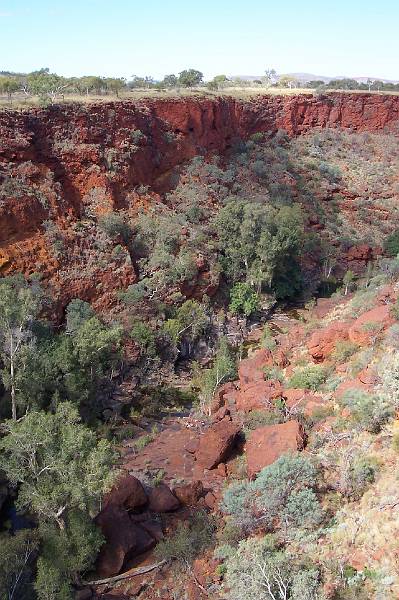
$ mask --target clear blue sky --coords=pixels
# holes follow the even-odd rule
[[[279,73],[294,72],[307,72],[323,75],[366,76],[399,79],[399,0],[173,0],[0,0],[0,70],[28,71],[44,67],[67,76],[90,74],[110,76],[152,75],[157,78],[192,67],[203,71],[207,78],[219,73],[261,75],[266,68],[275,68]]]

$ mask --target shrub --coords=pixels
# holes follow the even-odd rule
[[[362,456],[356,458],[352,463],[348,472],[346,494],[355,500],[358,500],[375,480],[376,474],[379,468],[379,464],[373,457]]]
[[[269,535],[262,538],[250,538],[240,542],[235,552],[228,557],[226,563],[226,586],[228,590],[226,597],[230,600],[275,600],[279,598],[286,598],[292,600],[320,600],[319,572],[315,569],[309,569],[281,550],[273,536]]]
[[[248,317],[259,309],[259,296],[247,283],[236,283],[232,289],[230,296],[230,300],[229,309],[234,313],[241,313]]]
[[[130,334],[131,338],[136,342],[140,349],[140,353],[149,357],[154,357],[157,353],[156,342],[156,338],[155,334],[151,328],[146,324],[137,320],[132,326]]]
[[[309,458],[298,454],[288,454],[282,456],[271,465],[262,470],[254,482],[237,482],[228,487],[224,493],[221,505],[221,510],[232,517],[233,521],[244,530],[252,530],[258,523],[267,527],[274,527],[278,521],[287,521],[291,527],[312,527],[320,522],[322,513],[313,489],[316,485],[318,471]]]
[[[336,341],[335,348],[331,355],[331,358],[338,363],[344,362],[351,356],[359,349],[358,345],[348,340],[349,341]]]
[[[268,324],[264,324],[263,330],[261,338],[261,346],[271,351],[273,351],[276,347],[276,342],[273,336],[273,332]]]
[[[118,213],[111,212],[104,215],[99,218],[98,224],[101,230],[112,239],[115,239],[119,237],[126,243],[130,240],[132,232],[129,226],[125,221],[122,215]]]
[[[311,528],[318,525],[322,521],[323,513],[316,495],[313,490],[307,488],[297,491],[293,491],[289,496],[283,512],[283,517],[287,524],[299,528]]]
[[[263,368],[263,371],[265,380],[271,379],[276,380],[283,382],[284,378],[284,374],[283,370],[278,367],[274,366],[268,366],[268,365]]]
[[[215,531],[215,525],[211,517],[204,511],[199,511],[194,513],[189,523],[185,522],[179,522],[173,535],[159,542],[155,550],[156,556],[162,560],[176,560],[185,568],[189,568],[193,560],[202,552],[212,544]]]
[[[399,320],[399,297],[394,304],[392,306],[390,312],[393,317],[397,320]]]
[[[327,369],[321,365],[308,365],[310,366],[301,367],[295,370],[289,381],[289,387],[309,389],[315,391],[317,391],[326,380],[328,376]]]
[[[397,229],[385,239],[384,242],[383,246],[386,253],[393,257],[397,256],[399,253],[399,229]]]
[[[358,389],[349,389],[344,394],[341,401],[343,405],[349,408],[352,420],[359,429],[363,429],[373,433],[379,432],[382,426],[394,413],[394,408],[390,398],[385,398],[381,395],[371,394]]]

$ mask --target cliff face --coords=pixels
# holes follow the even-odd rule
[[[283,128],[291,136],[297,136],[317,127],[340,127],[360,131],[394,130],[399,120],[399,97],[367,94],[332,94],[327,96],[266,96],[247,101],[226,98],[206,99],[198,98],[98,104],[53,106],[45,109],[32,109],[24,112],[8,111],[0,113],[0,273],[8,273],[18,269],[28,273],[40,269],[47,279],[57,278],[55,289],[62,289],[57,258],[49,251],[48,238],[43,235],[43,221],[50,220],[65,232],[86,214],[105,212],[115,207],[134,211],[143,196],[143,186],[149,186],[151,192],[165,192],[175,184],[178,167],[197,155],[215,152],[222,154],[232,147],[237,139],[247,137],[256,132],[274,132]],[[104,271],[98,267],[87,274],[88,281],[83,285],[83,274],[72,285],[75,293],[92,298],[103,294],[92,289],[97,276],[104,280]],[[118,270],[113,268],[106,278],[112,287],[130,284],[135,278],[134,267],[124,265]]]

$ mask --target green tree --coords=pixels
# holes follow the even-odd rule
[[[5,387],[11,392],[12,418],[17,420],[17,385],[18,371],[22,367],[21,358],[26,348],[33,340],[32,326],[35,319],[38,315],[42,304],[42,292],[37,281],[28,282],[22,275],[7,277],[0,280],[0,339],[1,357],[4,364],[2,376]]]
[[[7,94],[8,99],[11,103],[12,99],[12,95],[16,92],[21,88],[20,84],[16,78],[12,77],[0,77],[0,92]]]
[[[236,363],[234,355],[227,339],[223,337],[219,342],[214,359],[212,367],[208,369],[201,370],[194,383],[200,388],[201,411],[210,413],[211,403],[214,397],[218,387],[222,384],[232,380],[236,377]]]
[[[184,87],[192,87],[200,84],[203,80],[203,73],[197,70],[193,69],[184,70],[179,73],[179,84]]]
[[[191,343],[198,339],[205,331],[209,323],[209,318],[201,304],[194,300],[191,299],[184,302],[181,307],[177,309],[175,317],[166,321],[164,325],[164,329],[165,331],[176,345],[180,343],[183,338],[187,339]]]
[[[170,75],[165,75],[163,81],[161,82],[163,87],[171,88],[175,88],[178,84],[178,80],[177,76],[173,74],[168,74]]]
[[[259,295],[246,283],[236,283],[231,291],[229,308],[232,312],[244,314],[247,318],[259,309],[260,303]]]
[[[34,531],[24,530],[16,532],[13,536],[3,535],[0,539],[0,600],[31,600],[33,596],[32,584],[31,586],[34,563],[38,551],[39,543],[38,537]]]
[[[123,78],[107,78],[104,80],[107,90],[113,92],[118,98],[121,91],[126,88],[126,80]]]
[[[54,73],[50,73],[48,68],[30,73],[27,78],[28,88],[33,95],[37,95],[43,97],[49,96],[52,103],[55,101],[56,97],[64,92],[70,84],[69,80]]]
[[[92,308],[89,303],[85,302],[80,299],[73,299],[68,305],[66,309],[66,331],[69,333],[74,333],[79,330],[83,323],[94,316],[94,312]]]
[[[76,407],[69,403],[61,403],[54,414],[33,411],[18,421],[6,421],[3,426],[6,435],[0,440],[0,464],[12,485],[19,485],[18,506],[24,510],[30,510],[42,519],[56,522],[61,530],[65,528],[65,514],[69,511],[76,509],[85,511],[96,508],[101,497],[111,486],[114,480],[113,465],[116,458],[110,444],[105,439],[97,442],[95,434],[81,423]]]
[[[70,583],[79,584],[80,573],[92,568],[99,550],[104,541],[102,536],[87,514],[79,511],[72,511],[66,518],[65,527],[62,531],[52,523],[42,523],[39,528],[41,540],[41,554],[37,566],[37,574],[35,588],[40,600],[66,599],[71,600],[74,596]]]

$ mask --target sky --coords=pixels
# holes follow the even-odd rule
[[[65,76],[95,74],[130,78],[134,75],[151,75],[157,79],[171,73],[177,73],[186,68],[202,70],[207,80],[217,74],[236,75],[262,75],[267,68],[274,68],[279,73],[307,72],[319,75],[399,79],[399,0],[123,0],[0,0],[0,70],[27,72],[44,67]]]

